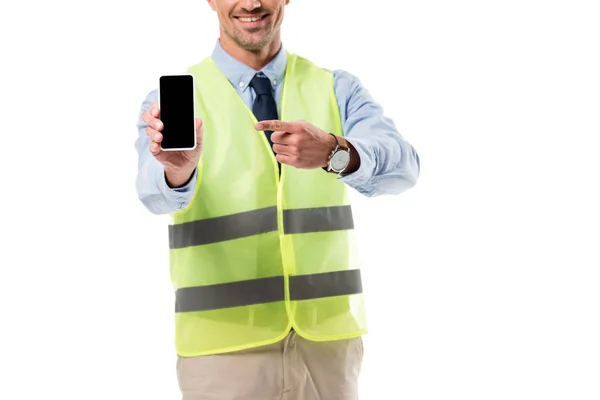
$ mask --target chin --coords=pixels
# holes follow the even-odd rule
[[[270,41],[270,38],[266,37],[268,38],[262,38],[258,40],[254,38],[251,40],[247,40],[243,38],[238,38],[241,40],[236,40],[237,43],[243,48],[249,50],[257,50],[261,49],[267,45]]]

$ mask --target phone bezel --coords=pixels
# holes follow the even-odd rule
[[[197,142],[195,121],[196,97],[194,93],[195,88],[195,84],[194,75],[187,73],[182,73],[180,74],[169,74],[161,75],[158,80],[158,101],[159,113],[161,109],[161,99],[160,92],[161,82],[161,78],[166,77],[175,77],[188,76],[192,78],[192,98],[194,110],[194,118],[192,118],[192,128],[194,136],[194,144],[192,147],[178,148],[162,148],[162,140],[160,146],[161,151],[182,151],[193,150],[197,147]]]

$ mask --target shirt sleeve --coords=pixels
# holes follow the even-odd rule
[[[364,195],[370,197],[388,194],[392,195],[401,193],[415,185],[420,173],[420,162],[418,154],[411,144],[401,136],[392,120],[384,114],[381,105],[374,101],[370,94],[357,77],[343,70],[334,70],[334,87],[341,116],[344,136],[355,148],[360,158],[360,166],[358,170],[350,174],[343,175],[339,179]]]
[[[167,214],[179,211],[185,208],[191,201],[193,197],[197,180],[197,168],[194,172],[191,180],[185,186],[178,188],[172,188],[168,186],[165,178],[163,165],[159,163],[149,150],[149,139],[146,133],[147,124],[142,120],[142,114],[147,111],[152,103],[158,101],[158,91],[155,89],[149,93],[142,104],[137,123],[138,136],[135,142],[135,147],[138,154],[138,170],[136,180],[136,187],[138,198],[151,213],[156,214]]]

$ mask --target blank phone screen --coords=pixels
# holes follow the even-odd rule
[[[189,75],[173,75],[169,76],[161,76],[159,84],[160,110],[160,119],[164,125],[162,132],[163,138],[161,145],[162,149],[186,149],[193,148],[195,144],[194,92],[193,77]]]

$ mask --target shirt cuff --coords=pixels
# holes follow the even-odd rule
[[[349,174],[342,173],[339,180],[347,184],[362,193],[371,192],[372,188],[369,187],[375,170],[375,165],[374,152],[371,147],[368,139],[356,138],[349,139],[345,137],[345,139],[354,147],[360,158],[360,165],[357,170]]]
[[[195,168],[191,178],[188,183],[184,186],[176,188],[171,188],[167,183],[164,168],[161,164],[161,168],[158,168],[156,177],[158,186],[161,193],[164,197],[167,203],[170,204],[179,211],[187,207],[191,201],[195,191],[197,176],[197,168]]]

